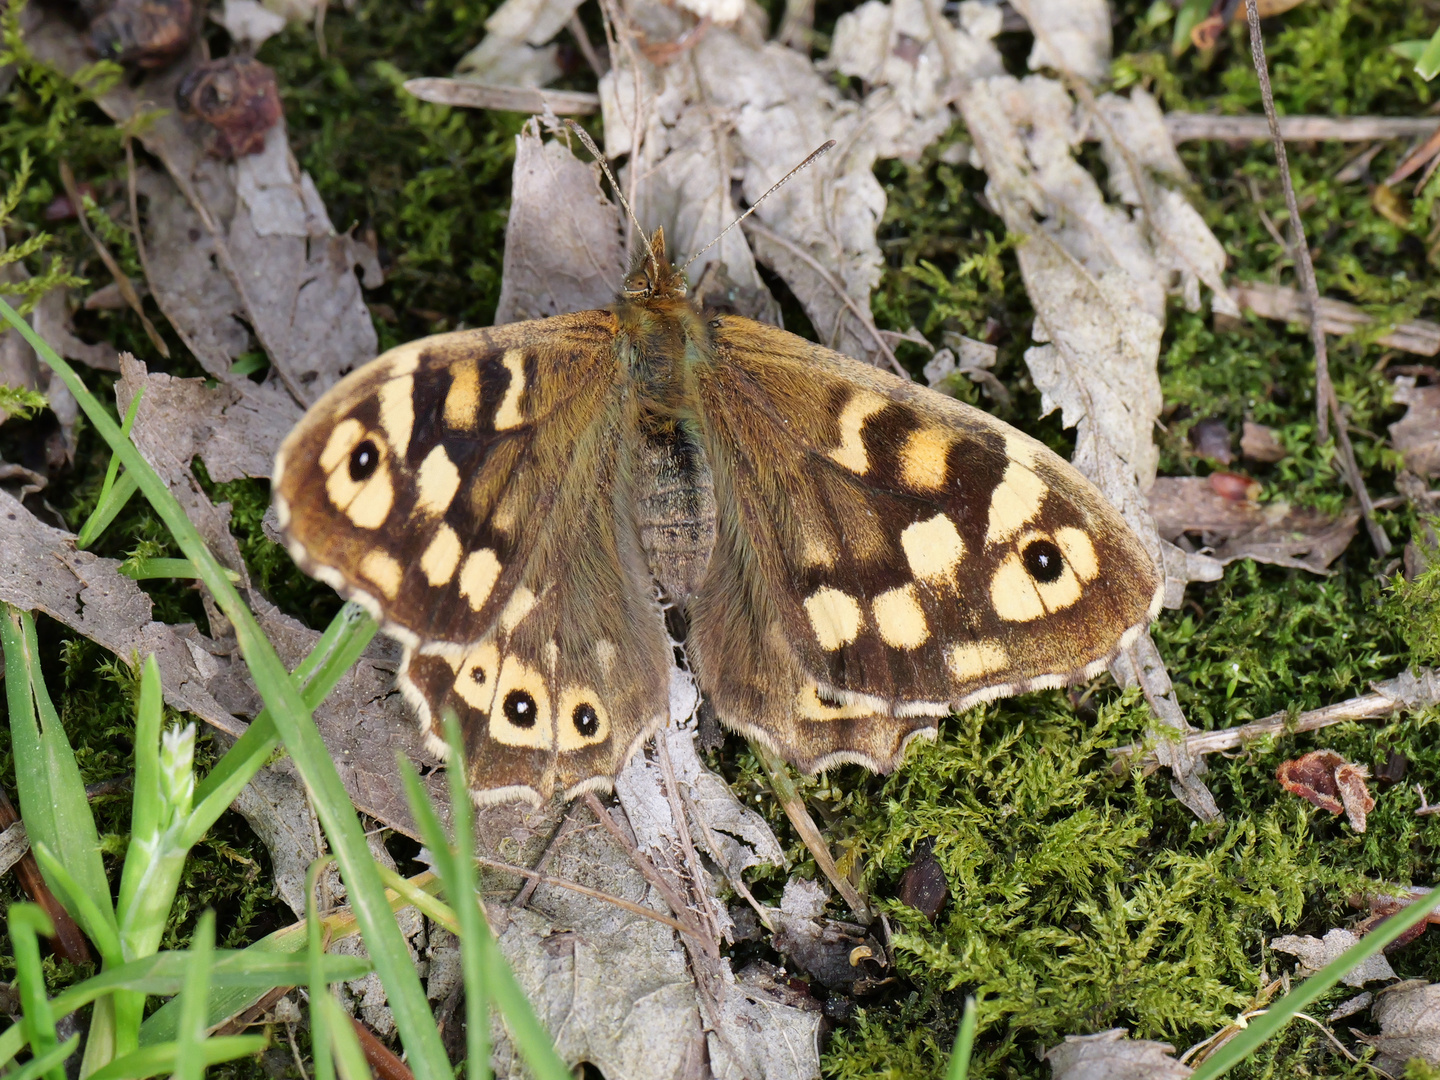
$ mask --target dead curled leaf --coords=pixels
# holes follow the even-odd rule
[[[1317,972],[1358,942],[1359,938],[1352,931],[1341,928],[1332,928],[1322,938],[1292,935],[1279,936],[1270,941],[1270,948],[1296,956],[1300,959],[1295,974],[1297,978],[1304,978]],[[1340,981],[1346,985],[1359,988],[1370,982],[1393,979],[1397,977],[1383,953],[1378,953],[1369,957],[1342,977]]]
[[[1410,980],[1386,989],[1377,995],[1371,1015],[1381,1028],[1380,1035],[1362,1038],[1378,1050],[1377,1064],[1393,1075],[1401,1075],[1410,1059],[1418,1057],[1432,1065],[1440,1065],[1440,984],[1429,984],[1421,980]]]
[[[1394,403],[1408,406],[1405,415],[1389,426],[1391,442],[1394,448],[1404,456],[1406,468],[1421,477],[1440,477],[1440,385],[1417,386],[1414,376],[1401,376],[1395,380]]]
[[[1352,507],[1336,517],[1311,509],[1293,507],[1284,500],[1263,505],[1246,496],[1253,494],[1252,482],[1242,478],[1230,479],[1231,474],[1213,474],[1209,477],[1157,477],[1148,494],[1149,508],[1161,538],[1175,543],[1188,534],[1197,535],[1202,549],[1222,565],[1241,559],[1297,568],[1323,575],[1349,544],[1358,529],[1360,510]]]
[[[1174,1048],[1168,1044],[1145,1040],[1130,1039],[1122,1027],[1087,1036],[1066,1036],[1062,1043],[1048,1050],[1043,1057],[1052,1065],[1053,1080],[1183,1080],[1193,1073],[1189,1067],[1173,1059]]]
[[[193,116],[211,125],[216,130],[208,149],[213,156],[230,159],[261,152],[265,146],[265,133],[281,119],[282,111],[274,70],[252,58],[232,55],[199,64],[190,69],[176,89],[176,102],[182,114]]]
[[[1335,751],[1321,749],[1282,763],[1277,770],[1277,779],[1285,790],[1337,815],[1343,812],[1356,832],[1364,833],[1366,827],[1366,814],[1376,806],[1366,784],[1370,774],[1368,767],[1347,762]]]
[[[189,49],[197,30],[196,12],[192,0],[114,0],[93,17],[89,27],[89,46],[98,56],[143,68],[161,68],[176,60]]]

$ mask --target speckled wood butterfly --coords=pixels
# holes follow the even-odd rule
[[[274,500],[292,555],[302,568],[368,608],[405,648],[399,683],[437,753],[440,717],[452,709],[461,722],[476,800],[539,799],[603,787],[668,716],[671,629],[681,626],[695,680],[723,722],[809,771],[848,761],[891,770],[914,735],[935,733],[936,718],[988,699],[1092,677],[1145,627],[1161,603],[1157,570],[1122,518],[1077,470],[1035,440],[978,410],[765,324],[700,308],[666,258],[658,229],[617,301],[607,309],[430,337],[392,350],[329,389],[285,440],[274,464]]]

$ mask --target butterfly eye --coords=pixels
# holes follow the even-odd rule
[[[349,474],[352,480],[357,483],[365,481],[374,474],[378,466],[380,457],[379,449],[371,439],[365,439],[356,446],[351,453],[349,463]]]
[[[638,272],[626,278],[625,287],[626,294],[636,295],[646,293],[651,290],[651,283],[648,276],[642,272]]]
[[[512,690],[506,695],[502,708],[506,719],[516,727],[525,728],[534,727],[537,710],[535,700],[528,692],[521,690]]]
[[[595,707],[587,701],[576,706],[572,714],[572,722],[581,736],[588,738],[593,737],[599,729],[599,717]]]
[[[1025,547],[1022,557],[1026,568],[1032,578],[1042,583],[1050,583],[1056,581],[1061,575],[1064,569],[1064,562],[1059,548],[1051,541],[1042,539],[1033,541]]]

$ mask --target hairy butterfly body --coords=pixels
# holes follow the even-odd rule
[[[914,735],[935,731],[936,718],[979,701],[1090,677],[1141,631],[1160,606],[1154,565],[1121,517],[1077,470],[1034,440],[983,412],[762,323],[704,311],[689,300],[656,232],[644,262],[611,308],[424,339],[390,351],[330,389],[285,440],[275,461],[274,498],[291,553],[302,568],[369,608],[406,651],[398,682],[437,751],[441,716],[453,709],[462,724],[475,798],[537,800],[604,786],[668,716],[671,646],[664,609],[683,615],[686,651],[698,684],[724,722],[810,771],[848,760],[888,771]]]

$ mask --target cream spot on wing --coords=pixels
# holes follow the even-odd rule
[[[554,743],[554,726],[548,691],[540,673],[514,656],[508,656],[502,662],[489,720],[489,733],[492,738],[505,745],[543,749],[550,749]]]
[[[1008,652],[996,641],[979,641],[955,646],[950,652],[948,659],[950,669],[957,681],[964,682],[981,678],[1006,668],[1010,662]]]
[[[1003,562],[992,578],[990,593],[991,602],[996,612],[1002,619],[1015,622],[1029,621],[1043,617],[1045,613],[1045,607],[1030,575],[1026,569],[1019,552],[1012,552]]]
[[[397,596],[403,575],[403,570],[399,562],[387,553],[379,550],[372,550],[363,557],[360,566],[361,575],[376,587],[388,599],[393,599]]]
[[[473,551],[466,559],[459,574],[459,591],[474,611],[480,611],[488,600],[502,569],[494,551],[488,548]]]
[[[1087,533],[1075,527],[1062,527],[1055,532],[1055,541],[1068,565],[1082,582],[1094,581],[1098,574],[1098,563],[1093,544]]]
[[[480,388],[478,366],[474,359],[458,362],[450,367],[451,383],[447,391],[444,406],[444,422],[450,429],[472,431],[477,427],[480,401]]]
[[[1037,451],[1041,445],[1035,440],[1017,431],[1006,432],[1005,439],[1005,451],[1008,459],[1032,470],[1037,460]]]
[[[911,524],[902,531],[901,544],[911,571],[917,579],[932,579],[951,575],[965,554],[965,547],[953,521],[942,512],[929,519]]]
[[[454,689],[458,696],[479,713],[488,713],[493,702],[500,655],[495,644],[487,641],[477,646],[462,658],[457,668]]]
[[[518,426],[524,421],[520,409],[520,400],[525,389],[524,350],[512,349],[506,351],[502,358],[502,363],[509,373],[510,378],[503,398],[497,410],[494,420],[494,429],[504,430]]]
[[[930,630],[924,613],[916,598],[913,586],[909,585],[882,592],[871,602],[877,628],[883,640],[892,647],[907,650],[917,648],[930,638]]]
[[[986,544],[1008,541],[1036,517],[1047,492],[1046,485],[1029,466],[1012,460],[991,496],[986,537]]]
[[[813,568],[819,567],[834,568],[836,555],[828,536],[818,528],[802,526],[801,538],[802,548],[800,559],[802,567]]]
[[[391,377],[401,377],[411,375],[418,369],[421,353],[427,345],[424,338],[391,349],[381,356],[380,361],[387,364]]]
[[[561,751],[573,751],[604,743],[610,736],[610,720],[608,712],[593,689],[582,687],[568,687],[561,695],[557,713],[558,747]]]
[[[812,681],[802,687],[795,697],[795,711],[801,718],[814,721],[831,721],[843,719],[852,719],[885,714],[883,704],[863,698],[840,704],[828,704],[820,698],[818,684]]]
[[[863,475],[868,471],[869,461],[862,439],[863,428],[868,418],[883,409],[888,403],[885,399],[869,391],[858,391],[845,405],[838,420],[840,439],[839,444],[827,454],[833,460],[858,475]]]
[[[411,375],[391,380],[382,385],[378,394],[380,423],[397,455],[403,456],[407,451],[414,423],[414,407],[413,400],[414,380]]]
[[[416,476],[417,492],[417,508],[430,514],[441,515],[448,509],[459,487],[460,475],[443,445],[437,445],[431,450],[422,463]]]
[[[617,653],[614,643],[606,639],[600,639],[594,643],[594,651],[597,662],[603,675],[608,679],[613,669]]]
[[[460,541],[454,529],[448,525],[442,524],[422,555],[420,565],[430,585],[439,587],[452,579],[458,566],[462,552]]]
[[[528,588],[521,586],[515,590],[499,617],[499,624],[506,633],[513,631],[534,608],[537,601],[536,595]]]
[[[911,434],[901,455],[902,481],[910,487],[925,491],[936,491],[944,485],[949,473],[948,457],[951,440],[942,429],[922,428]]]
[[[1056,580],[1048,583],[1036,582],[1035,587],[1048,612],[1053,612],[1072,605],[1080,599],[1082,594],[1082,587],[1078,578],[1068,564]]]
[[[368,529],[378,529],[385,521],[394,502],[394,491],[388,464],[383,462],[375,472],[359,486],[359,491],[344,509],[347,517],[358,527]],[[346,480],[353,484],[348,475],[348,469],[340,469],[331,474],[331,481],[343,475]]]
[[[333,429],[319,458],[320,467],[327,473],[332,473],[343,463],[347,463],[350,453],[365,435],[365,428],[357,419],[349,418],[340,423]]]
[[[856,640],[862,623],[862,614],[859,604],[855,598],[839,590],[822,586],[803,603],[817,639],[823,649],[833,651]]]

